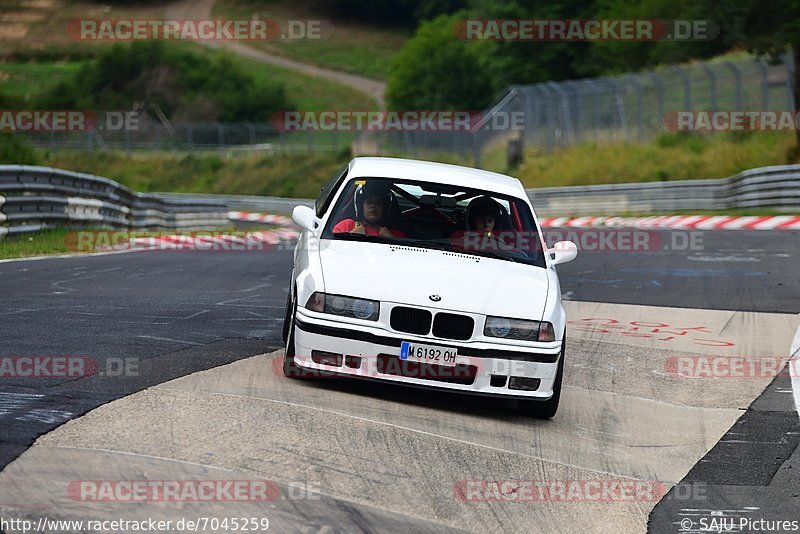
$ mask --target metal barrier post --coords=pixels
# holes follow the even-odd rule
[[[729,61],[725,61],[723,64],[731,70],[734,76],[735,80],[735,105],[737,110],[743,110],[742,85],[742,78],[740,69],[736,65]]]
[[[762,88],[763,105],[763,109],[767,110],[769,106],[769,92],[768,71],[766,66],[763,61],[759,58],[755,59],[755,63],[762,75],[762,80],[761,84]]]
[[[710,98],[711,110],[717,110],[717,97],[716,76],[708,65],[704,63],[701,63],[701,67],[709,79],[710,85]]]

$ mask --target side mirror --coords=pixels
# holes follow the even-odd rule
[[[295,223],[303,229],[308,231],[310,231],[316,238],[319,226],[319,221],[316,216],[314,210],[307,206],[300,205],[294,208],[292,214],[292,218]]]
[[[554,244],[552,248],[547,250],[547,252],[550,256],[552,265],[557,265],[571,261],[577,257],[577,246],[574,242],[568,241],[561,241]]]

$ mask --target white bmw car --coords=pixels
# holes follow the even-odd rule
[[[555,265],[574,259],[578,248],[569,241],[546,248],[532,206],[519,180],[491,172],[443,164],[391,158],[354,158],[323,187],[314,207],[297,206],[292,219],[303,229],[296,248],[284,324],[285,356],[283,370],[288,377],[321,376],[350,376],[453,391],[518,399],[521,410],[537,417],[554,417],[558,407],[564,366],[566,319]]]

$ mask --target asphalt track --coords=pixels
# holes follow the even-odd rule
[[[3,355],[84,355],[95,360],[102,371],[129,360],[137,372],[75,379],[0,379],[0,466],[27,452],[0,474],[0,516],[99,517],[238,513],[267,515],[278,530],[413,530],[643,531],[655,502],[465,502],[457,489],[463,480],[643,480],[698,489],[690,498],[673,490],[652,512],[650,527],[655,532],[682,532],[680,520],[723,510],[731,517],[746,514],[794,520],[797,508],[800,427],[788,376],[731,381],[689,380],[664,373],[670,360],[686,355],[765,356],[788,359],[798,313],[800,240],[798,232],[701,232],[702,245],[691,250],[585,252],[559,270],[572,324],[562,411],[552,422],[535,422],[516,416],[511,403],[345,381],[289,382],[275,373],[284,300],[291,259],[289,252],[152,252],[0,263],[0,345]],[[71,480],[126,479],[158,477],[162,479],[266,477],[285,488],[298,483],[312,484],[322,496],[319,500],[280,501],[256,510],[252,503],[196,504],[150,503],[151,507],[76,501],[67,497],[63,487]],[[704,327],[671,341],[651,333],[655,323],[674,328]],[[606,331],[592,324],[595,317],[612,318],[627,329]],[[101,405],[128,395],[56,430],[29,449],[37,437]],[[651,325],[648,334],[631,329],[632,322]],[[672,233],[663,231],[660,243],[670,243]],[[733,343],[733,351],[719,347],[719,342]],[[205,373],[186,375],[234,362]]]

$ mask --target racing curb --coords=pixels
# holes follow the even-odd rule
[[[800,229],[800,216],[724,216],[702,215],[676,215],[672,216],[626,217],[580,217],[576,218],[562,217],[553,217],[540,219],[541,227],[627,227],[657,229],[689,229],[712,230],[793,230]]]
[[[781,216],[672,215],[672,216],[626,217],[605,216],[601,217],[551,217],[539,219],[542,227],[627,227],[657,229],[748,230],[800,230],[800,216],[789,215]],[[280,215],[240,211],[229,211],[228,215],[229,219],[239,221],[260,222],[289,227],[294,226],[291,218]]]

